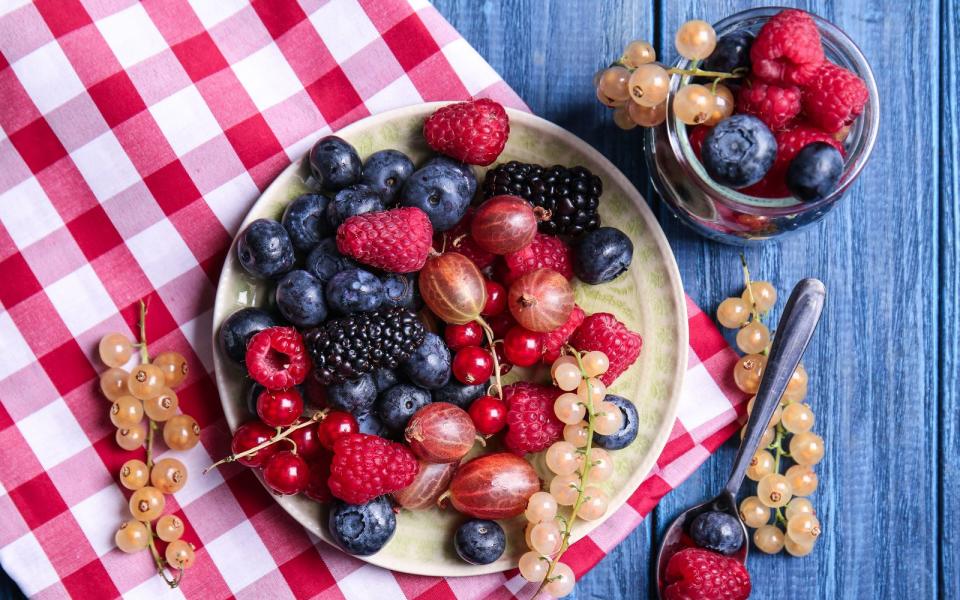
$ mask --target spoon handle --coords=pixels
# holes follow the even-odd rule
[[[740,488],[746,471],[759,446],[760,441],[785,390],[789,381],[796,369],[819,321],[824,304],[826,292],[824,284],[815,278],[800,280],[794,288],[782,314],[775,335],[744,438],[735,460],[733,469],[724,490],[735,496]]]

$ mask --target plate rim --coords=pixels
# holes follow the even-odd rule
[[[675,385],[664,414],[664,424],[655,437],[644,459],[624,487],[633,489],[619,503],[610,505],[605,518],[582,523],[573,539],[572,544],[587,536],[614,515],[650,474],[665,447],[675,423],[689,359],[689,328],[686,298],[675,256],[663,230],[642,194],[618,167],[591,145],[566,129],[532,113],[504,106],[511,123],[522,123],[534,130],[545,130],[603,167],[641,214],[657,248],[665,258],[668,283],[676,307],[677,357],[675,370],[671,378]],[[225,317],[222,313],[228,273],[227,265],[235,251],[237,236],[250,222],[257,206],[286,184],[290,172],[295,172],[306,158],[309,151],[285,167],[258,196],[250,206],[234,233],[217,282],[212,313],[212,347],[215,383],[225,421],[232,434],[238,424],[231,424],[224,402],[225,382],[229,374],[218,341],[219,326]],[[490,565],[467,565],[430,572],[417,568],[418,562],[398,564],[388,558],[378,559],[379,553],[355,557],[368,563],[394,571],[417,575],[441,577],[482,575],[506,571],[514,567],[497,566],[498,561]],[[356,130],[364,130],[374,124],[429,113],[454,101],[438,101],[404,106],[371,115],[325,135],[348,136]],[[285,496],[274,496],[274,500],[301,526],[341,552],[320,523],[319,534],[301,520],[288,504]],[[256,477],[268,491],[261,475],[257,472]]]

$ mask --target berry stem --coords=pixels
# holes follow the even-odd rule
[[[322,410],[316,412],[308,419],[300,423],[292,425],[284,429],[280,429],[272,438],[258,445],[236,454],[232,454],[212,464],[203,471],[204,474],[219,466],[253,454],[260,450],[283,440],[286,440],[294,444],[294,451],[296,451],[296,445],[294,441],[286,438],[293,432],[311,425],[325,418],[329,410]]]
[[[184,570],[181,566],[177,570],[177,574],[173,579],[167,578],[166,569],[169,565],[164,558],[160,556],[155,544],[155,535],[150,522],[145,522],[148,533],[148,545],[153,559],[155,563],[158,575],[163,579],[171,589],[177,588],[182,580]]]
[[[762,321],[759,311],[758,311],[754,295],[752,289],[752,284],[746,259],[744,254],[740,252],[740,258],[743,270],[744,284],[750,298],[751,306],[751,320],[755,320]]]
[[[479,314],[476,320],[482,328],[488,341],[490,353],[493,359],[494,367],[495,387],[496,397],[502,399],[502,386],[499,362],[495,348],[495,342],[493,330],[489,325]]]
[[[142,298],[139,302],[139,339],[140,343],[138,344],[140,356],[141,364],[145,364],[149,363],[149,356],[146,331],[146,324],[147,306]]]

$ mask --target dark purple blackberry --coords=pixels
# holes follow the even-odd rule
[[[487,171],[483,186],[483,194],[485,198],[503,194],[516,195],[522,197],[536,207],[542,207],[550,216],[539,224],[540,231],[547,234],[575,236],[599,227],[600,219],[597,211],[602,190],[602,181],[582,165],[570,168],[559,165],[549,167],[512,161]]]
[[[341,383],[379,368],[394,369],[422,344],[425,336],[424,326],[413,312],[403,308],[391,308],[374,312],[356,313],[343,318],[333,319],[305,333],[304,339],[313,361],[314,375],[321,384]]]

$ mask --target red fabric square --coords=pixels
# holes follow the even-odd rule
[[[226,135],[245,167],[249,169],[283,150],[279,142],[262,114],[258,113],[253,116],[239,123],[226,131]]]
[[[229,65],[207,31],[190,38],[172,47],[173,51],[189,76],[195,82],[199,81],[210,75],[228,67]]]
[[[57,39],[66,34],[85,25],[92,23],[91,17],[89,16],[79,0],[35,0],[34,3],[50,30]]]
[[[119,596],[119,591],[108,574],[103,564],[98,558],[91,561],[62,580],[64,586],[72,598],[110,598]]]
[[[699,358],[703,362],[729,346],[707,313],[701,312],[689,319],[689,338],[691,347]]]
[[[175,160],[177,156],[149,111],[145,111],[134,116],[116,127],[113,131],[123,149],[141,176],[146,176],[154,172],[159,168]]]
[[[41,293],[33,295],[7,311],[35,356],[42,356],[56,349],[62,344],[73,337],[60,317],[55,307],[46,294]],[[39,402],[37,390],[31,390],[31,395]],[[15,405],[11,403],[11,408]]]
[[[88,260],[91,261],[124,242],[124,241],[101,205],[97,205],[67,224],[68,229]]]
[[[40,117],[10,136],[10,140],[32,172],[37,173],[66,155],[66,150],[46,120]]]
[[[60,160],[41,172],[36,177],[48,198],[64,221],[70,221],[85,212],[91,207],[97,205],[98,201],[90,189],[86,181],[72,160]]]
[[[0,282],[4,282],[0,287],[0,303],[8,309],[39,292],[42,288],[23,256],[18,253],[0,262]]]
[[[65,395],[80,385],[87,383],[97,377],[97,373],[92,366],[88,358],[74,338],[70,340],[43,356],[39,360],[50,379],[61,395]]]
[[[147,176],[144,181],[165,214],[169,215],[183,208],[202,196],[180,161],[176,160]]]
[[[121,71],[91,86],[88,91],[107,123],[112,128],[146,109],[146,105],[130,78],[125,71]]]
[[[156,291],[152,291],[142,299],[147,307],[147,326],[150,337],[154,339],[161,339],[179,327],[177,323]],[[139,299],[120,310],[122,316],[127,323],[139,323]]]
[[[237,475],[226,480],[228,486],[245,514],[249,518],[274,505],[272,497],[261,484],[251,470],[244,468]]]
[[[641,484],[631,497],[626,502],[641,515],[646,516],[657,504],[661,498],[672,490],[671,486],[663,479],[657,475],[652,475],[642,482]]]
[[[66,505],[49,476],[45,472],[40,474],[25,482],[10,491],[9,495],[16,505],[21,515],[32,531],[68,509]]]
[[[315,547],[311,547],[278,567],[296,598],[311,598],[334,585],[336,581],[320,556]]]
[[[254,0],[252,5],[272,38],[277,39],[296,25],[307,18],[305,13],[296,0]]]
[[[0,431],[2,431],[9,427],[13,425],[13,421],[9,414],[1,402],[0,405]]]
[[[400,64],[407,72],[422,62],[427,58],[440,50],[434,39],[417,14],[413,14],[398,23],[383,34],[383,38],[390,47]]]
[[[320,111],[326,121],[332,123],[363,103],[361,99],[341,68],[336,67],[306,88],[309,95]]]
[[[23,87],[13,70],[8,67],[0,71],[0,89],[3,93],[0,105],[0,127],[7,132],[14,132],[26,126],[36,119],[40,118],[41,114]]]

